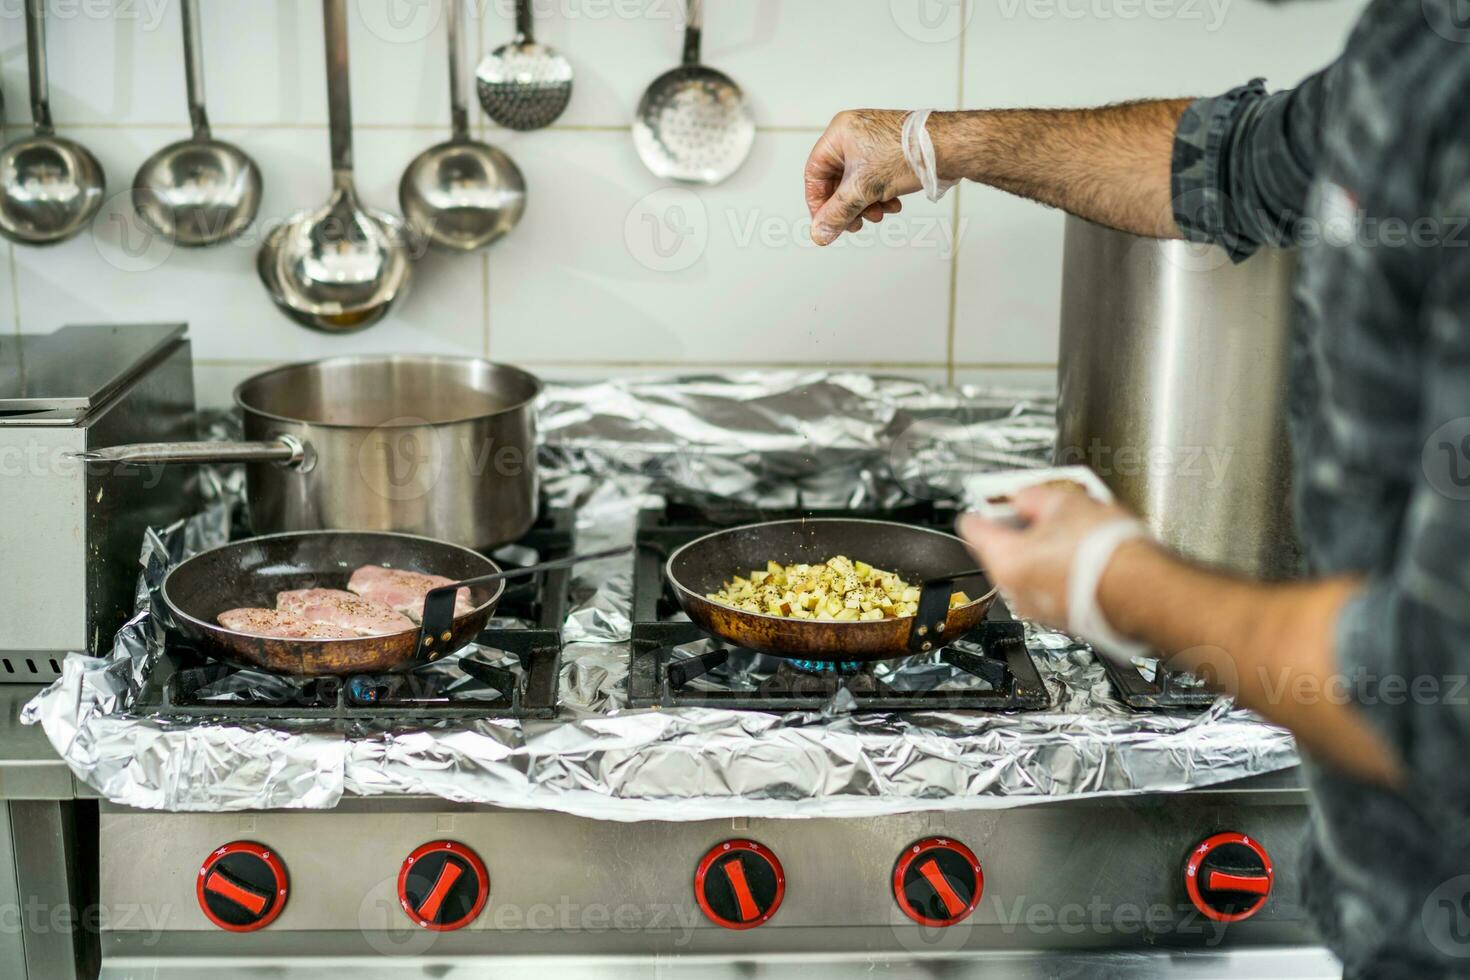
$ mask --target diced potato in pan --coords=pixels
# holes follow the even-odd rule
[[[840,555],[818,564],[799,563],[783,566],[772,560],[764,570],[753,570],[748,577],[734,576],[721,590],[707,594],[705,598],[746,611],[792,618],[838,621],[875,621],[916,615],[921,590],[894,573]],[[968,604],[971,600],[964,591],[956,591],[950,598],[950,608]]]

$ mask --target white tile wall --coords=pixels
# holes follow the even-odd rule
[[[762,129],[750,162],[724,186],[696,191],[660,184],[640,166],[626,124],[646,82],[678,60],[681,0],[536,0],[538,38],[560,48],[573,62],[578,79],[569,111],[552,129],[523,135],[496,130],[475,112],[479,129],[517,158],[529,181],[530,201],[522,226],[485,256],[432,255],[417,267],[413,290],[387,321],[355,335],[327,336],[297,327],[274,310],[253,272],[257,235],[199,252],[143,238],[126,205],[132,174],[150,151],[186,133],[177,0],[49,0],[52,103],[59,129],[92,147],[107,171],[111,197],[91,232],[58,247],[0,249],[0,330],[41,330],[80,320],[187,319],[195,339],[201,401],[219,404],[237,379],[271,362],[349,352],[404,350],[482,354],[522,363],[549,376],[591,377],[726,366],[838,364],[967,382],[1045,386],[1054,375],[1061,219],[1058,214],[974,185],[937,205],[913,200],[901,216],[827,251],[809,246],[799,171],[812,143],[833,112],[848,106],[1078,105],[1116,99],[1217,91],[1258,73],[1286,86],[1331,58],[1361,0],[1275,5],[1253,0],[706,0],[705,57],[744,85]],[[320,8],[309,0],[202,0],[207,92],[216,132],[252,152],[265,172],[264,222],[273,222],[324,199],[328,182]],[[441,0],[352,0],[351,33],[358,178],[369,203],[393,208],[403,165],[448,128]],[[14,136],[27,118],[21,3],[0,1],[0,79]],[[510,0],[468,0],[472,62],[511,35]]]

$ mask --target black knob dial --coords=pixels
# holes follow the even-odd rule
[[[784,896],[784,870],[773,852],[758,843],[743,839],[732,839],[717,845],[705,854],[696,868],[694,887],[696,900],[707,918],[721,927],[739,930],[754,928],[769,920],[779,907]]]
[[[932,837],[915,842],[903,851],[895,865],[892,886],[896,902],[907,917],[923,925],[941,927],[953,925],[967,918],[979,903],[984,887],[984,878],[980,863],[973,852],[962,843],[948,838]]]
[[[436,839],[414,850],[403,862],[398,880],[398,893],[400,905],[409,918],[421,927],[437,931],[452,931],[463,927],[479,915],[488,899],[490,883],[486,866],[473,850],[455,841]]]
[[[1257,913],[1266,903],[1274,882],[1274,870],[1268,853],[1259,843],[1243,834],[1226,832],[1216,834],[1200,842],[1189,854],[1185,868],[1186,891],[1193,905],[1205,916],[1214,921],[1229,922],[1243,920]]]
[[[289,888],[285,867],[275,852],[261,844],[247,841],[236,841],[221,846],[209,855],[201,866],[196,884],[196,896],[203,914],[216,926],[232,932],[249,932],[263,928],[278,917],[286,904]]]

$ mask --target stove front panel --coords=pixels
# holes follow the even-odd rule
[[[1169,945],[1194,947],[1310,941],[1298,898],[1296,867],[1307,814],[1297,793],[1201,793],[1028,806],[1005,810],[842,819],[614,823],[554,813],[455,808],[438,801],[351,801],[335,811],[314,813],[166,814],[109,809],[101,817],[101,919],[114,940],[133,949],[156,938],[161,948],[257,951],[316,934],[345,952],[394,953],[529,951],[705,951],[851,948],[917,952],[965,949]],[[205,916],[196,897],[200,868],[219,847],[235,841],[257,842],[279,857],[290,881],[285,906],[266,928],[246,934],[224,933]],[[1226,925],[1196,914],[1185,889],[1185,864],[1198,843],[1226,830],[1260,841],[1272,858],[1275,878],[1269,899],[1255,917]],[[482,858],[490,884],[489,901],[462,929],[424,931],[401,908],[398,887],[403,860],[429,842],[449,840]],[[934,837],[957,841],[974,853],[983,870],[983,890],[973,913],[947,928],[915,923],[894,897],[894,869],[911,844]],[[695,893],[696,868],[711,850],[730,840],[754,841],[776,858],[784,878],[779,907],[765,919],[770,895],[725,897],[724,916],[762,918],[756,928],[722,928],[707,915]],[[752,885],[764,864],[746,864],[741,886]]]

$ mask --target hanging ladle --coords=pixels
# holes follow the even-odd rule
[[[461,47],[459,21],[460,0],[447,0],[448,61],[452,128],[451,138],[422,152],[409,165],[400,182],[399,199],[405,218],[413,230],[435,245],[459,251],[470,251],[486,246],[509,232],[518,223],[525,207],[525,183],[521,171],[505,153],[493,146],[468,138],[468,119],[459,72]]]
[[[270,233],[257,255],[257,271],[277,305],[300,324],[330,333],[361,329],[381,320],[407,287],[412,270],[409,234],[400,218],[387,212],[363,208],[359,201],[353,179],[350,94],[345,0],[323,0],[333,191],[322,209],[302,213]]]
[[[136,174],[132,194],[133,206],[142,222],[160,234],[184,246],[208,246],[237,237],[254,220],[262,195],[262,177],[254,161],[234,144],[213,139],[205,108],[198,0],[182,0],[183,43],[188,104],[193,131],[192,138],[171,143],[148,158]]]
[[[50,112],[46,57],[44,0],[26,0],[25,13],[30,88],[34,134],[19,138],[0,150],[0,231],[0,235],[16,243],[31,245],[55,244],[73,237],[91,221],[102,205],[106,179],[97,158],[78,143],[55,135]]]
[[[516,34],[510,42],[495,49],[483,59],[477,69],[477,89],[479,100],[486,114],[499,125],[522,131],[543,128],[557,119],[567,107],[573,87],[573,71],[568,60],[555,49],[536,41],[533,34],[533,20],[530,0],[515,0]]]
[[[647,168],[659,178],[708,185],[718,184],[739,169],[749,155],[755,139],[755,122],[741,88],[726,74],[701,63],[703,0],[687,0],[685,37],[681,64],[654,79],[641,98],[631,130],[636,149]]]

